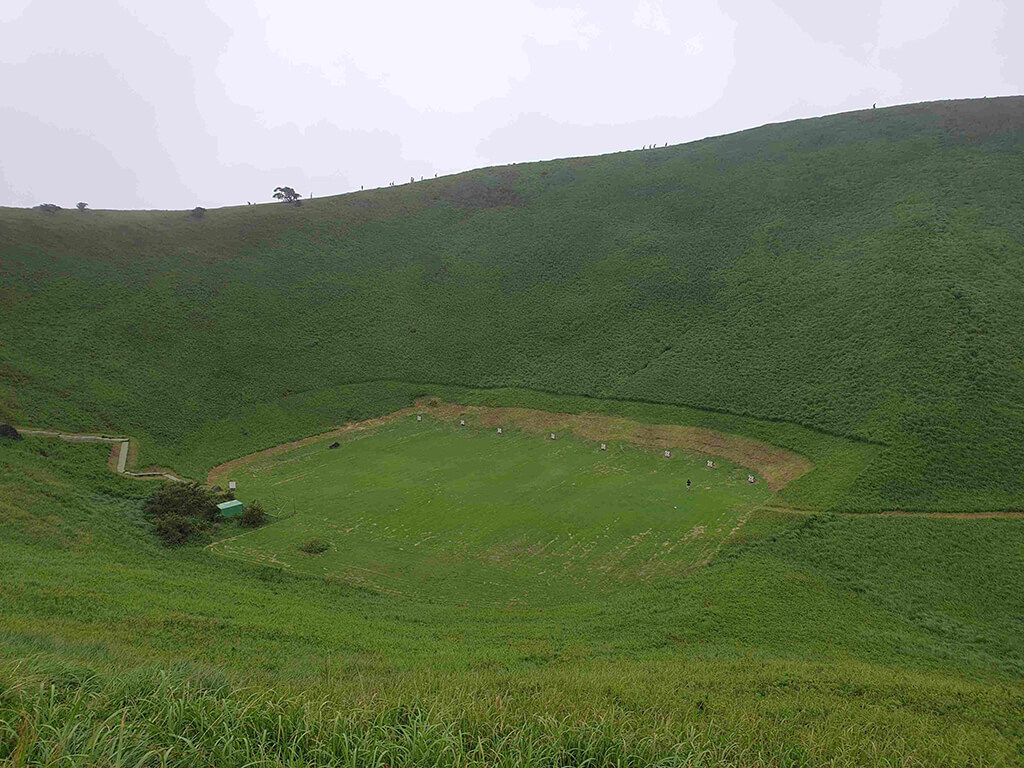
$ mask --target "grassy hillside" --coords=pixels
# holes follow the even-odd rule
[[[193,766],[302,765],[622,765],[709,766],[1012,765],[1024,755],[1024,648],[1021,631],[1024,530],[1019,521],[774,513],[755,516],[707,565],[682,578],[668,574],[549,604],[517,605],[513,589],[501,600],[478,601],[387,593],[308,573],[291,573],[190,548],[168,550],[159,545],[140,509],[151,485],[108,472],[105,447],[30,438],[0,447],[0,763],[15,765]],[[530,449],[567,450],[566,460],[579,464],[579,446],[554,446],[536,438],[522,456],[529,469]],[[392,452],[408,425],[382,430],[376,452]],[[633,473],[663,459],[637,454],[626,458]],[[307,521],[326,512],[304,497]],[[457,438],[494,443],[491,434]]]
[[[775,125],[677,147],[495,169],[306,203],[220,209],[208,213],[0,210],[0,423],[132,435],[133,459],[196,478],[237,479],[242,500],[263,499],[275,518],[256,532],[223,523],[210,546],[162,547],[142,507],[154,484],[110,472],[107,446],[36,437],[0,441],[0,765],[702,766],[1024,765],[1024,526],[1019,515],[973,518],[837,514],[841,511],[1024,509],[1024,186],[1024,98],[916,105]],[[426,394],[437,398],[383,420],[323,438],[222,465],[254,451],[403,408]],[[697,434],[717,440],[719,468],[706,470]],[[319,556],[298,551],[310,536],[329,544]],[[766,468],[754,486],[743,467]],[[768,477],[796,479],[776,492]]]
[[[1024,362],[1020,330],[1024,325],[1024,97],[914,105],[779,124],[675,147],[476,171],[426,182],[306,202],[299,208],[277,204],[213,210],[199,220],[184,212],[0,210],[0,419],[33,425],[115,430],[139,436],[143,463],[181,463],[183,471],[208,466],[200,442],[245,418],[260,426],[222,449],[232,456],[409,402],[410,388],[400,383],[346,398],[346,385],[370,381],[514,388],[599,398],[664,403],[800,425],[885,446],[839,497],[819,500],[836,509],[1001,509],[1024,506]]]

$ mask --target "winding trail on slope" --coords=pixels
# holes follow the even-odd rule
[[[112,459],[116,452],[116,467],[110,467],[119,474],[141,479],[154,478],[162,478],[183,483],[185,479],[171,473],[158,471],[146,472],[132,472],[127,470],[127,463],[130,447],[130,438],[104,435],[73,433],[23,427],[14,427],[20,434],[41,437],[54,437],[70,442],[92,442],[107,443],[112,445]]]

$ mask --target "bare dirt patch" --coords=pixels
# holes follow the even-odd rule
[[[170,468],[153,465],[138,470],[132,473],[136,475],[173,475],[176,471]]]
[[[978,519],[1024,519],[1024,511],[1008,510],[1002,511],[998,510],[975,512],[914,512],[899,510],[891,510],[879,512],[857,512],[843,513],[853,517],[907,517],[961,519],[965,520]],[[764,507],[767,511],[803,515],[810,515],[819,514],[822,510],[812,509],[801,509],[768,505]]]
[[[347,424],[327,432],[277,446],[221,464],[208,472],[207,483],[223,485],[229,475],[261,459],[330,438],[335,438],[354,432],[370,430],[417,413],[442,418],[462,418],[479,427],[510,428],[530,433],[570,433],[592,442],[626,443],[648,448],[689,451],[723,458],[754,470],[776,491],[813,469],[810,459],[788,450],[740,436],[721,433],[701,427],[648,424],[600,414],[567,414],[519,408],[501,408],[461,405],[423,398],[411,406],[381,417]]]
[[[664,450],[684,450],[724,458],[754,470],[761,475],[774,491],[784,487],[814,468],[809,459],[791,451],[744,437],[716,432],[707,428],[635,422],[628,419],[597,414],[567,414],[515,408],[491,408],[465,407],[464,412],[473,414],[480,426],[508,426],[528,432],[569,431],[584,439],[596,442],[623,443]]]
[[[498,208],[509,206],[521,206],[524,200],[514,188],[519,176],[518,170],[505,168],[492,172],[483,172],[455,177],[450,180],[445,180],[437,196],[454,207],[465,210]]]
[[[115,443],[111,445],[111,449],[107,460],[108,468],[113,472],[117,473],[118,469],[119,459],[121,451],[121,443]]]
[[[1024,519],[1024,512],[1010,511],[968,512],[924,512],[920,513],[899,511],[889,511],[876,514],[880,516],[913,517],[969,519]]]

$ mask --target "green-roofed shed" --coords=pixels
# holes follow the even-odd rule
[[[238,500],[231,500],[216,505],[220,515],[226,518],[231,518],[241,516],[245,507],[242,502]]]

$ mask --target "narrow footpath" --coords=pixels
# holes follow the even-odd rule
[[[130,477],[141,478],[161,478],[184,483],[185,479],[168,472],[133,472],[126,470],[130,447],[130,438],[104,435],[65,433],[57,431],[18,427],[14,427],[20,434],[29,436],[54,437],[70,442],[96,442],[112,444],[112,450],[118,450],[116,472]]]

